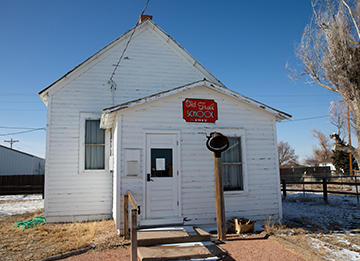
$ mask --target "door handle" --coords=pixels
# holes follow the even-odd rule
[[[151,175],[149,172],[147,175],[147,182],[155,182],[153,181],[155,180],[151,179]]]

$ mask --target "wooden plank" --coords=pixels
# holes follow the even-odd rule
[[[138,261],[137,256],[137,209],[132,209],[131,212],[131,260],[134,261]]]
[[[218,236],[220,240],[225,240],[226,238],[226,226],[225,211],[224,198],[223,183],[221,157],[215,157],[214,155],[214,165],[215,185],[216,209],[217,225],[217,230]]]
[[[185,243],[169,244],[152,246],[144,247],[139,247],[139,254],[140,260],[145,261],[170,260],[189,260],[198,259],[203,260],[207,258],[216,259],[213,257],[217,256],[219,257],[225,255],[227,252],[220,248],[216,245],[209,241],[201,242],[193,242]]]
[[[128,194],[125,194],[124,197],[123,212],[124,210],[124,235],[125,239],[129,239],[129,219],[128,202]]]
[[[162,244],[167,244],[188,242],[209,241],[211,240],[211,235],[208,233],[198,228],[191,226],[182,226],[176,227],[169,227],[159,228],[151,229],[153,228],[145,229],[141,229],[138,233],[137,237],[138,241],[138,246],[150,246]]]
[[[130,191],[127,191],[128,197],[128,198],[130,201],[133,207],[137,210],[138,214],[140,214],[140,207],[136,200],[135,199]]]

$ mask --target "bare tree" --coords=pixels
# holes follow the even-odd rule
[[[326,135],[322,132],[320,131],[315,128],[311,131],[313,132],[313,137],[317,138],[319,143],[319,147],[315,146],[313,148],[313,153],[316,159],[321,162],[322,161],[326,161],[331,160],[331,158],[333,155],[332,149],[332,145],[330,142],[329,136]]]
[[[309,157],[305,158],[304,163],[302,164],[313,166],[319,166],[320,161],[314,158],[314,156]]]
[[[280,141],[278,145],[279,165],[280,167],[289,166],[294,166],[299,165],[298,160],[299,156],[297,155],[295,155],[295,150],[287,143],[289,142]]]
[[[304,163],[310,165],[319,165],[319,163],[328,161],[332,161],[333,152],[332,151],[332,145],[330,141],[329,137],[319,130],[318,131],[315,127],[312,131],[313,133],[313,137],[317,138],[318,140],[318,146],[313,146],[312,151],[313,149],[313,155],[309,157],[306,158]]]
[[[310,83],[314,82],[327,89],[338,93],[346,100],[352,104],[354,111],[354,116],[356,123],[356,132],[358,143],[358,147],[348,146],[336,141],[334,149],[351,153],[360,163],[360,34],[359,30],[360,16],[360,2],[353,0],[312,0],[313,13],[313,17],[310,23],[306,26],[300,43],[296,51],[297,56],[302,62],[303,66],[302,73],[297,73],[293,68],[289,68],[291,73],[290,77],[294,79],[305,76]]]
[[[337,133],[340,137],[343,132],[343,137],[344,135],[345,137],[348,132],[348,121],[350,121],[350,131],[356,135],[356,121],[354,116],[354,112],[352,104],[349,104],[349,108],[347,102],[343,100],[335,102],[333,100],[330,105],[329,111],[329,115],[330,123],[334,125],[337,129]]]
[[[344,115],[343,104],[338,101],[336,102],[333,101],[330,103],[329,114],[330,123],[336,127],[337,128],[337,132],[336,132],[340,137],[342,132],[346,133],[346,120],[344,117]]]

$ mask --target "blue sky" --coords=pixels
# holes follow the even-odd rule
[[[288,61],[296,67],[300,65],[294,54],[294,47],[300,40],[303,29],[309,21],[311,14],[310,0],[234,1],[192,0],[173,1],[167,0],[150,0],[146,13],[153,15],[153,21],[181,45],[228,88],[293,116],[293,121],[277,123],[278,140],[287,141],[301,158],[312,155],[312,146],[318,142],[312,136],[311,130],[316,127],[328,135],[336,130],[324,116],[328,115],[330,101],[338,99],[337,95],[316,85],[310,85],[300,82],[293,84],[288,78],[285,66]],[[20,134],[10,134],[32,129],[14,129],[11,127],[34,128],[46,127],[46,107],[36,94],[106,45],[136,25],[139,15],[145,6],[146,0],[104,0],[51,0],[1,0],[0,8],[0,145],[10,146],[3,140],[19,140],[13,148],[44,157],[46,132],[41,130]],[[309,120],[302,120],[313,117],[322,117]]]

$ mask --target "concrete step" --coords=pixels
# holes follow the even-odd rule
[[[169,227],[146,229],[140,229],[137,233],[138,255],[141,261],[162,260],[182,260],[195,259],[214,258],[211,260],[217,260],[217,257],[223,256],[227,254],[226,252],[210,241],[212,238],[210,234],[196,227],[188,226],[182,226],[180,227]]]
[[[211,260],[216,260],[220,257],[224,256],[228,253],[223,250],[209,240],[204,242],[177,243],[175,244],[164,244],[153,246],[144,246],[138,247],[138,256],[141,261],[148,261],[171,260],[205,260],[203,259],[210,260],[207,258],[211,258]]]
[[[211,235],[204,231],[199,228],[190,226],[183,226],[179,227],[166,227],[162,228],[142,229],[138,230],[137,235],[137,242],[138,246],[151,246],[163,244],[182,243],[186,242],[209,241],[211,240]]]

